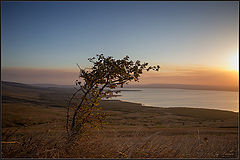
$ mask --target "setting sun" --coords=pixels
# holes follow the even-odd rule
[[[239,54],[237,53],[234,55],[233,55],[229,61],[229,65],[231,66],[229,66],[231,70],[238,71],[239,71]]]

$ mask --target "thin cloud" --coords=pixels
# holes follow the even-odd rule
[[[30,68],[3,68],[2,71],[2,80],[5,81],[11,81],[25,83],[31,84],[38,83],[58,84],[74,84],[74,82],[78,77],[79,73],[77,70],[63,69],[48,69]]]

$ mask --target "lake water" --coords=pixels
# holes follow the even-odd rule
[[[132,90],[130,91],[123,91],[118,95],[122,95],[112,98],[114,100],[119,100],[131,102],[140,103],[145,106],[164,107],[182,107],[201,108],[216,109],[233,111],[238,112],[239,110],[239,92],[223,91],[201,90],[197,90],[175,89],[171,89],[151,88],[124,88],[124,90]],[[139,91],[132,91],[137,90]]]

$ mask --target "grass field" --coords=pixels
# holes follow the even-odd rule
[[[66,105],[66,101],[71,94],[73,90],[69,89],[32,87],[20,84],[2,83],[2,157],[5,158],[31,158],[107,158],[238,158],[238,113],[217,110],[186,108],[168,108],[144,107],[140,104],[109,100],[110,101],[102,101],[100,105],[103,107],[103,111],[109,114],[108,123],[104,125],[102,129],[91,129],[85,135],[80,137],[72,144],[67,143],[65,129]]]

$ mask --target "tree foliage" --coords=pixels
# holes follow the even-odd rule
[[[135,61],[129,60],[129,56],[126,56],[122,59],[117,60],[110,56],[106,57],[102,54],[97,54],[97,56],[92,58],[87,59],[94,65],[89,69],[82,69],[78,66],[80,70],[79,80],[76,80],[76,85],[78,88],[69,101],[69,105],[67,109],[67,117],[66,128],[67,132],[71,135],[84,132],[87,125],[97,126],[102,124],[107,115],[102,112],[100,112],[101,108],[99,105],[101,99],[106,98],[112,96],[115,88],[119,86],[122,87],[132,81],[139,81],[140,76],[144,70],[148,71],[150,70],[159,71],[159,65],[155,66],[149,66],[148,68],[148,63],[141,63],[139,60]]]

